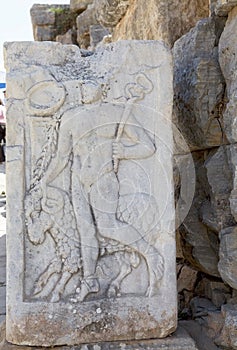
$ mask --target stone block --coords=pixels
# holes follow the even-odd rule
[[[231,297],[231,288],[222,282],[213,281],[206,278],[204,280],[203,278],[204,290],[204,295],[211,300],[216,307],[221,307],[221,305],[225,304]]]
[[[219,336],[215,341],[217,345],[219,345],[224,348],[236,350],[237,348],[237,305],[227,304],[222,306],[222,314],[224,321],[223,327]]]
[[[180,323],[195,341],[197,345],[198,349],[203,350],[217,350],[219,349],[214,343],[208,336],[203,327],[197,322],[192,320],[193,321],[181,321]]]
[[[190,181],[195,181],[195,193],[192,199],[192,204],[187,216],[184,219],[182,224],[179,229],[182,238],[183,252],[185,258],[195,267],[199,270],[214,276],[219,277],[219,274],[217,266],[219,258],[219,243],[218,234],[219,230],[218,221],[212,210],[211,203],[206,199],[211,197],[210,187],[208,182],[206,169],[204,166],[205,159],[208,152],[198,152],[193,152],[192,155],[195,166],[195,176],[190,179],[187,176],[187,182],[190,187]],[[205,213],[205,217],[208,217],[208,220],[203,221],[203,213]]]
[[[192,312],[193,318],[202,318],[208,315],[209,312],[213,312],[217,311],[217,307],[209,300],[205,298],[196,297],[192,299],[190,304]]]
[[[218,264],[218,268],[222,278],[225,282],[229,284],[232,288],[237,289],[237,226],[233,226],[235,227],[230,227],[225,229],[220,232],[220,259]]]
[[[173,190],[172,143],[172,64],[171,53],[163,43],[140,41],[122,41],[99,48],[92,56],[82,57],[78,47],[56,43],[6,43],[5,50],[10,106],[8,112],[8,160],[7,165],[8,181],[8,243],[7,340],[14,344],[36,346],[72,345],[91,342],[135,340],[165,337],[175,331],[177,321],[175,257],[175,220]]]
[[[105,27],[110,28],[112,28],[116,26],[125,14],[129,6],[129,0],[117,0],[113,1],[101,0],[94,0],[94,5],[96,9],[96,15],[99,23]]]
[[[93,0],[70,0],[70,10],[74,12],[78,12],[78,13],[82,12],[86,9],[88,5],[93,3]]]
[[[233,171],[234,159],[232,155],[234,150],[232,145],[230,146],[222,146],[215,150],[210,153],[205,162],[204,165],[206,169],[208,182],[211,188],[211,210],[213,214],[214,218],[216,218],[217,226],[217,232],[219,233],[221,229],[231,226],[235,226],[235,221],[232,215],[229,200],[233,186],[233,178],[234,176]],[[203,222],[208,226],[213,228],[212,225],[210,215],[207,213],[205,213],[205,205],[201,214]]]
[[[54,350],[113,350],[198,350],[194,341],[184,329],[185,328],[180,327],[173,335],[165,339],[157,339],[145,341],[141,341],[127,342],[124,341],[120,342],[108,343],[86,344],[80,346],[66,347],[68,346],[56,347],[55,346]],[[1,336],[0,338],[0,350],[33,350],[36,348],[22,346],[18,346],[10,344],[5,341],[1,343]],[[49,348],[41,347],[36,350],[46,350]],[[208,350],[214,350],[209,348]]]
[[[46,5],[34,4],[30,11],[33,30],[34,40],[39,41],[55,41],[56,35],[63,35],[75,25],[76,14],[70,11],[69,5]]]
[[[61,35],[57,35],[55,40],[65,45],[77,44],[77,35],[76,30],[70,29],[65,34]]]
[[[216,46],[217,36],[216,22],[211,18],[200,20],[197,24],[190,32],[179,39],[175,44],[173,49],[174,59],[174,123],[178,127],[190,148],[190,151],[204,149],[210,147],[218,146],[226,142],[223,130],[223,118],[222,114],[224,106],[225,83],[218,60],[218,54]]]
[[[48,5],[44,5],[34,4],[30,11],[32,23],[34,25],[40,26],[49,25],[54,25],[55,21],[55,12],[50,10],[51,7]]]
[[[92,25],[89,30],[90,32],[90,47],[91,49],[95,49],[96,46],[102,41],[105,36],[109,35],[109,33],[108,29],[105,28],[98,24],[96,25]]]
[[[224,30],[221,35],[219,43],[219,60],[220,64],[226,83],[227,105],[224,114],[224,127],[227,138],[230,143],[237,143],[237,120],[236,111],[237,105],[236,94],[237,84],[236,80],[237,62],[237,38],[236,34],[237,18],[237,7],[235,7],[229,14]]]
[[[55,27],[51,25],[48,25],[44,26],[35,26],[33,31],[34,33],[34,39],[37,41],[54,41],[56,34]]]
[[[96,16],[96,10],[94,6],[93,5],[89,5],[87,9],[78,16],[76,20],[77,28],[77,41],[80,47],[81,48],[85,49],[89,47],[90,45],[90,27],[99,24],[97,19]]]
[[[182,292],[184,290],[190,291],[194,291],[194,287],[196,282],[197,276],[198,271],[195,270],[189,267],[184,265],[179,274],[177,287],[178,291],[178,292]]]

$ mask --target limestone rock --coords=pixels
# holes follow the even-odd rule
[[[194,298],[193,298],[190,304],[192,311],[193,317],[196,318],[200,317],[201,318],[208,315],[209,312],[213,312],[217,310],[217,307],[209,300],[205,298],[196,297]]]
[[[202,324],[202,328],[204,328],[206,333],[210,339],[212,339],[216,344],[216,341],[218,338],[219,337],[224,325],[224,318],[222,313],[218,310],[219,311],[209,311],[207,316],[204,318],[202,323],[200,318],[199,322]]]
[[[207,170],[207,177],[211,190],[211,206],[213,215],[216,219],[216,223],[218,227],[218,232],[224,228],[235,225],[235,221],[233,217],[231,212],[229,199],[233,186],[233,166],[231,154],[232,146],[221,146],[217,150],[211,151],[204,164],[204,165]],[[208,227],[213,226],[208,223],[208,216],[203,207],[202,214],[202,220]]]
[[[221,282],[212,281],[208,286],[206,293],[208,296],[212,301],[215,306],[220,307],[224,304],[228,302],[231,298],[231,294],[232,290],[231,289],[228,285]]]
[[[109,33],[108,29],[105,28],[98,24],[96,25],[91,25],[90,28],[89,32],[90,34],[90,47],[91,49],[95,49],[100,42],[102,41],[105,36],[109,35]]]
[[[189,321],[181,321],[180,324],[182,325],[195,341],[197,345],[200,350],[216,350],[220,349],[218,348],[207,334],[206,329],[196,321],[192,320],[187,320]]]
[[[80,13],[84,11],[85,9],[86,11],[87,6],[92,3],[93,3],[93,0],[70,0],[70,10],[74,12]]]
[[[231,349],[236,350],[237,348],[237,329],[236,325],[237,321],[237,305],[227,304],[222,306],[222,315],[224,320],[224,324],[220,334],[219,337],[215,340],[216,344],[228,349]]]
[[[155,41],[121,41],[100,48],[92,55],[83,58],[78,47],[49,42],[37,43],[6,43],[5,51],[10,106],[8,110],[8,215],[8,241],[7,340],[15,344],[34,346],[47,346],[83,344],[93,342],[134,340],[163,338],[175,331],[177,323],[175,251],[175,216],[173,192],[173,165],[172,105],[173,95],[171,53],[163,43]]]
[[[192,205],[187,216],[180,227],[179,230],[182,237],[183,253],[186,259],[195,267],[199,270],[214,276],[219,276],[217,265],[218,264],[219,256],[218,227],[216,227],[216,219],[212,211],[209,199],[211,194],[211,190],[207,178],[206,170],[204,166],[205,156],[204,152],[194,152],[192,155],[194,160],[196,175],[196,188],[193,200]],[[214,224],[208,226],[200,219],[203,205],[204,205],[209,209],[204,211],[208,214],[209,222]]]
[[[218,281],[206,278],[203,278],[200,283],[201,283],[203,287],[203,291],[201,293],[200,290],[200,286],[198,286],[199,292],[198,290],[198,295],[202,295],[212,301],[212,302],[218,309],[222,305],[224,304],[231,299],[231,288],[227,285],[220,281]]]
[[[183,313],[189,308],[189,304],[194,295],[194,291],[197,280],[198,271],[193,269],[192,267],[185,265],[183,265],[177,275],[177,287],[178,291],[179,309],[181,313]]]
[[[235,227],[230,227],[225,229],[220,232],[220,258],[218,266],[219,271],[224,281],[229,284],[232,288],[237,289],[237,226],[233,226]]]
[[[157,40],[163,40],[168,44],[172,46],[174,42],[193,27],[199,19],[207,17],[209,12],[209,2],[206,0],[198,0],[177,2],[176,0],[151,0],[147,2],[143,0],[135,0],[130,2],[126,13],[114,29],[113,36],[113,40],[128,39]],[[126,0],[120,0],[121,2],[115,1],[122,4]]]
[[[125,14],[128,8],[130,1],[128,0],[94,0],[94,5],[96,9],[96,15],[99,22],[101,24],[105,27],[111,28],[116,26]]]
[[[66,44],[68,45],[73,44],[77,44],[77,34],[75,30],[71,29],[69,29],[66,33],[66,34],[61,35],[57,35],[55,41],[58,42],[59,42],[65,45]]]
[[[236,34],[237,20],[237,7],[235,7],[229,14],[224,30],[220,38],[219,47],[219,59],[222,71],[226,82],[227,96],[228,101],[226,109],[224,115],[224,125],[227,138],[230,143],[237,142],[237,121],[236,110],[237,106],[236,95],[237,84],[236,80],[237,62],[237,38]]]
[[[201,20],[189,33],[185,35],[176,42],[173,49],[174,59],[174,121],[176,125],[181,132],[189,146],[191,151],[220,145],[225,142],[225,136],[223,132],[223,121],[222,112],[224,105],[225,82],[221,72],[218,60],[218,53],[216,43],[218,39],[216,32],[217,25],[215,20],[210,19]]]
[[[188,291],[193,291],[196,282],[197,276],[198,271],[193,269],[188,266],[183,266],[178,276],[178,287],[177,285],[178,292],[180,292],[184,290],[184,289]]]
[[[216,0],[215,3],[216,8],[215,9],[215,13],[219,16],[227,16],[230,11],[236,6],[237,6],[237,1],[235,0]]]
[[[196,189],[192,205],[188,214],[179,230],[183,239],[183,253],[186,259],[202,271],[214,276],[220,276],[217,267],[219,257],[219,242],[218,235],[223,229],[237,225],[233,213],[237,211],[236,203],[233,192],[234,170],[236,166],[237,157],[236,156],[236,145],[229,146],[221,146],[212,150],[203,152],[193,152],[193,155],[196,168]]]
[[[55,21],[55,15],[56,15],[55,11],[50,11],[51,6],[34,4],[30,11],[31,17],[31,18],[33,25],[37,25],[41,26],[48,25],[54,25]]]
[[[99,23],[96,16],[96,10],[93,4],[89,5],[87,9],[78,16],[76,20],[77,26],[77,41],[80,47],[80,48],[85,49],[89,47],[90,45],[90,30],[91,26],[98,25]]]
[[[33,30],[34,40],[39,41],[55,41],[56,36],[64,34],[73,27],[75,19],[75,14],[71,13],[69,5],[46,5],[34,4],[30,11]]]

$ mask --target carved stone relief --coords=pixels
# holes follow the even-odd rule
[[[70,62],[46,66],[43,79],[41,60],[37,53],[39,43],[18,45],[32,45],[32,63],[19,59],[19,72],[24,64],[39,72],[40,80],[33,84],[27,71],[21,79],[18,73],[16,81],[9,79],[11,84],[20,85],[19,78],[24,82],[25,91],[19,103],[14,97],[14,88],[10,87],[13,92],[9,103],[18,103],[24,112],[20,117],[24,128],[23,137],[19,136],[18,145],[22,145],[25,154],[9,160],[9,169],[17,162],[23,181],[17,185],[22,186],[21,196],[22,200],[21,215],[24,219],[21,232],[21,247],[24,256],[19,267],[22,271],[21,290],[21,307],[25,306],[24,314],[31,319],[41,312],[47,325],[53,329],[58,326],[62,312],[73,335],[67,340],[63,327],[50,338],[46,330],[37,334],[34,329],[25,331],[22,339],[17,334],[18,324],[27,322],[21,312],[9,311],[9,318],[13,321],[8,330],[8,340],[18,344],[39,345],[49,345],[72,344],[96,340],[125,339],[145,338],[154,331],[154,336],[163,337],[175,329],[176,319],[174,214],[173,206],[171,109],[172,101],[171,61],[169,51],[160,43],[122,42],[102,48],[92,56]],[[142,327],[128,315],[141,313],[147,320]],[[102,322],[104,327],[94,330],[92,337],[90,328],[95,322]],[[7,46],[7,64],[12,54],[12,45]],[[119,63],[119,52],[122,48],[125,59]],[[9,107],[9,122],[15,120]],[[150,54],[154,50],[158,54],[155,60]],[[10,252],[11,260],[15,260],[14,251]],[[10,299],[16,300],[17,296],[10,293]],[[108,331],[105,339],[102,328]],[[13,279],[21,278],[16,272]],[[113,323],[107,316],[113,317]]]

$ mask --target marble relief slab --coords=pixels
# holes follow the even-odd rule
[[[8,155],[7,159],[8,183],[8,263],[7,340],[15,344],[41,346],[72,345],[86,342],[162,338],[173,332],[176,327],[176,301],[174,212],[172,159],[173,149],[171,116],[172,110],[172,63],[170,51],[161,42],[137,41],[121,41],[101,48],[93,54],[84,57],[76,46],[66,46],[56,43],[5,43],[8,89]]]

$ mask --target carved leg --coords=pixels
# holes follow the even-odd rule
[[[94,293],[98,292],[100,288],[99,283],[95,275],[96,267],[99,254],[99,245],[98,240],[96,234],[96,228],[90,205],[89,194],[86,198],[86,191],[82,193],[82,186],[80,182],[80,177],[73,173],[72,183],[73,199],[73,206],[76,218],[77,225],[80,229],[81,257],[82,257],[83,271],[84,274],[82,279],[79,293],[75,299],[80,302],[84,300],[90,293]]]
[[[60,273],[61,272],[62,264],[60,260],[53,260],[47,268],[40,276],[36,283],[33,293],[34,296],[38,294],[43,290],[51,276],[56,273]]]
[[[129,257],[127,261],[123,257],[122,260],[120,264],[120,271],[116,278],[113,280],[109,288],[107,293],[108,295],[108,297],[116,297],[118,292],[120,289],[121,284],[124,278],[132,272],[132,268],[129,259]]]
[[[61,277],[55,287],[53,291],[52,292],[51,302],[58,302],[60,299],[62,294],[63,294],[65,287],[65,286],[71,277],[73,275],[68,271],[64,271],[66,272],[63,272]]]
[[[88,276],[88,277],[83,279],[81,283],[81,286],[80,291],[76,299],[80,302],[84,301],[87,296],[92,293],[96,293],[99,292],[100,288],[98,280],[93,276]]]
[[[156,294],[158,283],[161,279],[163,275],[164,269],[164,261],[162,256],[157,252],[155,256],[152,254],[146,256],[146,262],[148,267],[149,273],[149,285],[146,294],[146,296],[150,297]]]

